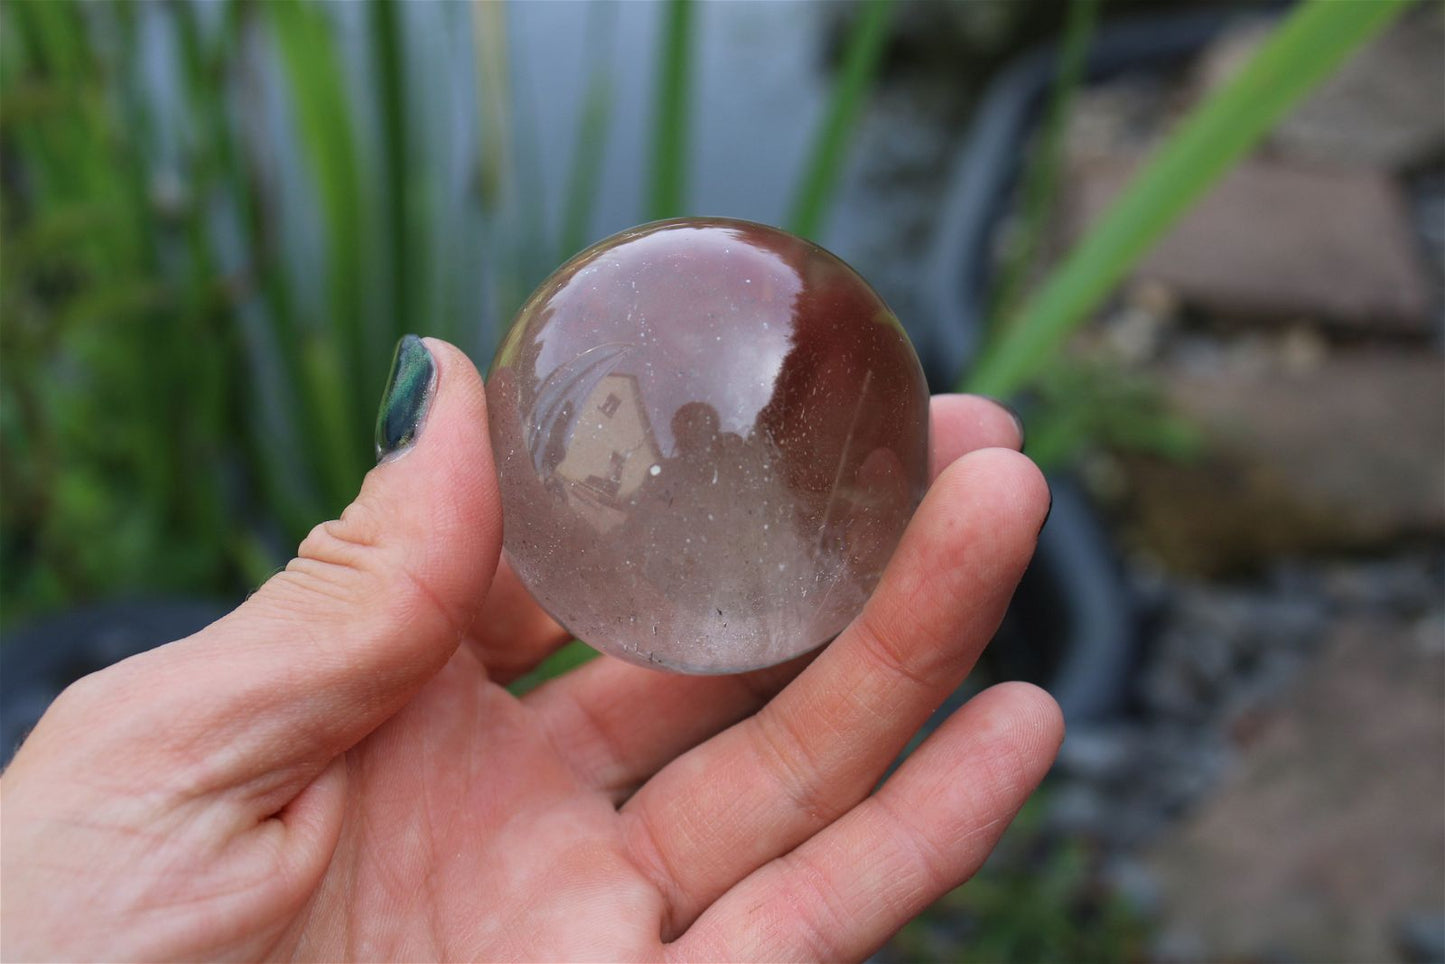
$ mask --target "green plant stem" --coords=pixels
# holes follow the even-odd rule
[[[1332,72],[1342,60],[1399,15],[1412,0],[1375,0],[1371,2],[1308,0],[1293,11],[1240,73],[1189,116],[1022,310],[1017,324],[986,348],[975,370],[963,382],[967,390],[1002,397],[1013,395],[1041,370],[1071,331],[1095,309],[1154,242],[1276,123],[1290,107]]]
[[[860,12],[848,39],[840,73],[834,87],[824,120],[812,144],[786,223],[790,231],[814,239],[823,228],[826,215],[830,211],[844,167],[848,146],[883,53],[893,4],[892,0],[868,0]]]
[[[269,353],[267,366],[274,369],[280,385],[303,403],[311,397],[300,374],[296,331],[267,233],[260,177],[248,164],[248,156],[238,145],[225,104],[228,83],[244,87],[239,50],[251,16],[240,4],[229,4],[220,23],[220,33],[206,43],[194,3],[166,6],[175,23],[192,123],[199,134],[194,176],[198,201],[190,220],[199,229],[211,193],[230,200],[236,206],[243,248],[252,263],[229,266],[233,276],[221,280],[222,266],[208,250],[206,262],[198,261],[194,269],[212,285],[224,286],[218,294],[229,317],[216,319],[216,348],[230,372],[222,375],[227,413],[223,437],[238,441],[268,509],[280,520],[285,532],[298,538],[324,514],[316,492],[298,493],[308,483],[324,476],[319,447],[305,446],[290,458],[255,413],[260,410],[256,380],[235,377],[241,360],[249,350],[236,318],[253,298],[266,306],[257,314],[264,319],[279,350]],[[322,428],[315,420],[314,404],[294,404],[298,432],[308,438],[321,437]],[[232,550],[259,543],[247,534],[230,541]],[[233,552],[242,571],[251,574],[250,558]]]
[[[506,5],[494,2],[470,4],[479,131],[476,202],[479,209],[474,220],[481,237],[482,269],[488,285],[487,303],[494,328],[505,324],[526,295],[521,283],[523,257],[515,239],[522,236],[520,182],[516,172],[516,143]]]
[[[575,254],[586,244],[599,190],[608,130],[612,112],[611,58],[612,40],[615,30],[615,6],[603,3],[589,7],[589,36],[594,39],[590,47],[595,60],[590,70],[585,98],[579,115],[558,240],[558,263]]]
[[[568,183],[558,247],[558,262],[563,261],[575,254],[586,244],[599,188],[602,169],[602,156],[605,145],[612,101],[611,87],[606,75],[599,72],[591,81],[580,119]]]
[[[321,386],[316,395],[319,419],[325,427],[323,437],[307,441],[328,451],[326,497],[332,512],[340,509],[352,496],[369,463],[370,410],[375,404],[375,386],[383,382],[384,354],[367,329],[360,292],[363,281],[363,203],[351,107],[344,87],[338,46],[322,8],[285,0],[263,7],[272,17],[278,49],[290,84],[296,130],[312,170],[326,229],[330,318],[303,337],[302,360],[303,372]]]
[[[991,328],[1011,325],[1023,296],[1054,208],[1064,166],[1064,134],[1073,100],[1081,83],[1096,25],[1099,0],[1071,0],[1045,122],[1028,167],[1022,191],[1023,214],[1020,235],[1001,273],[993,308],[989,315]]]
[[[691,39],[694,5],[691,0],[669,0],[666,10],[660,51],[656,107],[653,121],[652,164],[648,189],[648,217],[653,220],[679,216],[685,213],[691,90]]]
[[[399,19],[395,0],[374,0],[369,6],[371,40],[377,68],[376,79],[382,126],[382,147],[386,203],[385,226],[391,283],[390,316],[386,321],[388,338],[397,337],[416,322],[412,319],[412,235],[409,222],[410,203],[406,159],[408,139],[404,112],[405,96],[405,77]]]

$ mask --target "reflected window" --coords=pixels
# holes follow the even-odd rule
[[[590,475],[582,483],[594,491],[611,499],[615,499],[622,483],[623,472],[627,459],[626,454],[614,450],[611,455],[609,467],[609,475],[605,478],[595,475]]]

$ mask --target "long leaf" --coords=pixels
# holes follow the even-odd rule
[[[1071,331],[1097,307],[1146,251],[1306,93],[1329,75],[1343,59],[1391,22],[1412,0],[1309,0],[1296,8],[1240,73],[1189,116],[1022,310],[1017,324],[987,348],[971,376],[963,381],[968,390],[996,396],[1011,396],[1037,374]]]
[[[610,82],[605,75],[596,75],[591,81],[579,120],[558,243],[558,262],[563,261],[575,254],[586,244],[599,191],[608,126],[611,117],[612,93]]]
[[[343,394],[341,399],[322,398],[318,413],[329,438],[310,440],[333,450],[327,494],[336,509],[350,497],[366,468],[369,439],[367,411],[376,403],[372,396],[383,379],[384,349],[369,336],[360,295],[362,282],[362,197],[353,124],[336,42],[322,8],[289,0],[264,7],[272,16],[278,48],[290,84],[296,130],[312,170],[312,177],[320,199],[326,233],[330,319],[307,337],[303,364],[315,372],[327,371],[334,379],[330,388]]]
[[[690,49],[694,5],[691,0],[670,0],[666,9],[656,84],[657,99],[653,123],[652,159],[648,197],[648,216],[652,219],[675,217],[685,213],[690,111],[691,57]]]
[[[1059,62],[1051,93],[1047,118],[1029,162],[1022,189],[1022,229],[1019,241],[1010,252],[993,293],[995,306],[989,317],[993,325],[1006,325],[1018,319],[1016,313],[1053,211],[1064,168],[1064,135],[1074,97],[1082,81],[1089,48],[1094,32],[1100,0],[1070,0],[1064,35],[1059,51]]]
[[[410,226],[410,181],[406,165],[408,133],[404,111],[406,95],[401,24],[395,0],[374,0],[369,6],[369,34],[376,66],[376,94],[380,104],[382,149],[386,206],[385,225],[391,292],[387,323],[388,335],[399,338],[404,330],[401,326],[417,323],[412,317],[414,269],[412,260],[418,238]]]
[[[470,4],[479,135],[476,201],[480,209],[475,223],[480,227],[483,276],[489,290],[486,296],[488,326],[492,334],[507,322],[524,297],[521,247],[514,242],[522,233],[520,180],[517,174],[516,126],[506,5],[495,2],[477,2]]]
[[[280,445],[276,426],[266,425],[258,395],[280,389],[298,402],[289,406],[296,433],[308,440],[324,436],[311,397],[319,389],[301,376],[299,350],[267,351],[264,362],[252,357],[268,374],[250,378],[236,377],[249,353],[241,317],[248,309],[246,302],[255,298],[266,306],[254,316],[265,321],[273,345],[292,347],[301,344],[266,235],[260,176],[249,166],[250,155],[239,148],[227,106],[228,84],[239,83],[241,50],[250,14],[238,4],[229,5],[220,21],[218,36],[206,41],[195,3],[167,5],[175,26],[187,101],[196,142],[195,176],[199,190],[217,192],[211,203],[235,205],[241,251],[208,251],[202,261],[202,238],[192,236],[191,242],[198,254],[192,270],[213,286],[221,276],[253,279],[228,297],[230,317],[218,323],[217,345],[211,350],[225,358],[219,388],[225,392],[229,424],[225,434],[245,451],[244,463],[254,472],[256,484],[286,533],[298,539],[325,514],[317,486],[326,475],[321,447]],[[247,536],[231,540],[232,549],[250,552]],[[200,234],[202,216],[191,217],[192,235]],[[255,570],[248,556],[239,563],[247,574]],[[200,213],[211,210],[206,193],[202,194]],[[266,378],[274,379],[279,385],[265,385]]]
[[[580,250],[586,243],[598,195],[613,101],[611,78],[612,40],[615,30],[615,7],[610,4],[594,4],[589,10],[588,34],[594,62],[589,72],[586,95],[579,115],[558,241],[558,262],[563,261]]]
[[[812,145],[786,222],[790,230],[805,237],[816,237],[823,227],[825,218],[832,205],[843,169],[849,143],[884,49],[894,0],[868,0],[857,20],[848,39],[842,67],[821,127]]]

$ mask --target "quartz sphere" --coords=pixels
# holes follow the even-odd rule
[[[613,236],[583,251],[551,275],[524,304],[495,356],[488,379],[490,430],[504,513],[504,551],[516,574],[541,606],[575,636],[599,650],[636,663],[690,673],[733,673],[778,663],[828,642],[850,622],[873,590],[927,484],[929,396],[919,361],[896,317],[863,279],[834,255],[802,239],[764,225],[728,219],[690,218],[648,224]]]

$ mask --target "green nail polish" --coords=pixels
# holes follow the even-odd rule
[[[375,440],[378,463],[409,448],[417,437],[428,412],[436,381],[436,365],[429,351],[418,336],[407,334],[398,343],[386,388],[383,394],[377,421]]]

